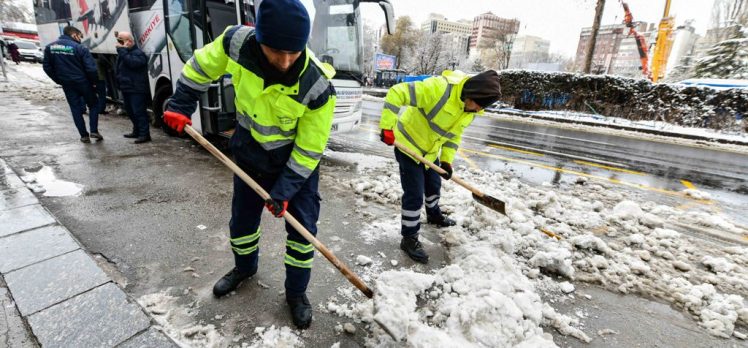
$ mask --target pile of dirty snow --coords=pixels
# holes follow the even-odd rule
[[[362,301],[357,293],[342,291],[325,306],[328,311],[370,324],[369,346],[386,346],[392,343],[392,336],[416,346],[497,346],[520,345],[553,346],[552,338],[542,327],[550,327],[586,342],[592,339],[583,332],[584,322],[559,314],[539,297],[539,284],[555,283],[563,293],[574,292],[573,284],[557,281],[558,277],[600,285],[612,291],[656,297],[688,313],[709,333],[715,336],[744,338],[748,321],[748,248],[740,246],[722,246],[695,239],[678,231],[673,223],[692,220],[718,227],[739,229],[724,216],[714,215],[709,219],[692,212],[685,212],[650,202],[638,202],[626,192],[609,189],[608,183],[582,182],[559,188],[529,186],[513,177],[460,167],[455,173],[495,197],[507,201],[508,218],[477,204],[467,191],[451,183],[443,185],[440,207],[457,222],[457,226],[438,230],[440,242],[447,249],[449,264],[432,272],[425,272],[417,265],[405,270],[389,266],[385,257],[368,256],[374,261],[364,271],[364,278],[374,279],[378,290],[375,301]],[[394,241],[399,240],[400,183],[391,163],[361,171],[358,177],[343,182],[360,196],[357,205],[379,204],[394,213],[390,216],[362,215],[364,240],[368,243],[384,238]],[[561,237],[558,241],[540,232],[541,227]],[[375,321],[383,324],[391,333],[386,333]]]

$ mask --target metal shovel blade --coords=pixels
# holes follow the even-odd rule
[[[484,205],[506,216],[506,211],[505,202],[491,196],[487,195],[480,196],[473,193],[472,195],[475,200]]]

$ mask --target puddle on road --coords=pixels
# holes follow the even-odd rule
[[[36,193],[43,193],[43,196],[53,197],[74,196],[80,195],[84,186],[76,183],[58,179],[51,167],[46,166],[42,166],[38,171],[28,170],[23,171],[27,174],[21,177],[21,178],[32,191]]]

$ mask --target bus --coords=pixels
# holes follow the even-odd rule
[[[261,0],[35,0],[34,8],[41,44],[46,45],[58,38],[66,25],[73,25],[84,33],[83,43],[94,53],[98,64],[107,67],[108,97],[121,101],[115,78],[116,56],[115,33],[119,31],[132,31],[138,46],[147,54],[153,126],[163,126],[165,131],[170,131],[162,122],[163,112],[175,88],[183,66],[197,49],[214,40],[229,26],[238,24],[253,25],[257,8]],[[337,101],[332,129],[332,133],[350,131],[361,122],[364,78],[363,53],[363,26],[360,6],[363,2],[377,4],[383,10],[388,33],[394,32],[394,13],[390,0],[301,0],[308,11],[313,24],[308,46],[321,61],[331,64],[337,72],[332,81],[337,93]],[[233,87],[230,76],[226,75],[214,82],[202,96],[197,111],[192,115],[193,127],[207,136],[230,137],[236,124]]]

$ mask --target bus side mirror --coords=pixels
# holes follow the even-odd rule
[[[388,34],[392,35],[395,31],[394,8],[388,0],[383,0],[378,2],[385,14],[386,25]]]

